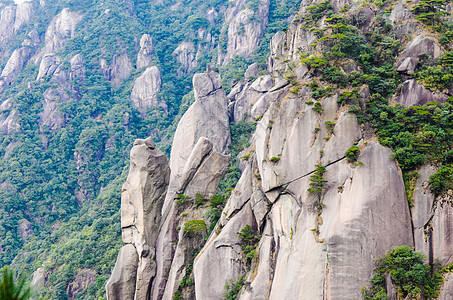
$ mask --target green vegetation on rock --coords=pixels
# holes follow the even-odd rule
[[[403,299],[420,299],[421,295],[429,299],[437,298],[442,282],[442,276],[437,272],[432,273],[429,266],[424,263],[424,257],[421,253],[413,251],[409,246],[399,246],[392,250],[387,252],[385,256],[377,261],[377,266],[375,270],[375,274],[370,281],[371,287],[363,289],[363,295],[365,300],[378,299],[387,299],[387,294],[386,290],[387,284],[386,280],[391,280],[391,283],[397,292],[398,298]]]

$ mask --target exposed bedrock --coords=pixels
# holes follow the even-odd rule
[[[152,139],[136,140],[131,151],[129,176],[123,186],[121,202],[121,221],[123,241],[127,244],[120,253],[112,275],[107,284],[108,299],[149,299],[150,282],[155,273],[155,245],[161,221],[161,209],[164,201],[169,180],[170,171],[166,156],[160,150],[156,149]],[[136,261],[135,275],[136,279],[132,287],[130,280],[124,272],[134,273],[128,265]],[[125,289],[128,294],[122,294],[115,291],[115,286],[131,286]],[[130,289],[134,291],[131,298]]]
[[[202,240],[190,241],[178,226],[185,221],[181,218],[179,208],[176,203],[179,194],[192,198],[198,194],[204,197],[211,197],[215,192],[227,169],[229,158],[226,154],[230,138],[226,97],[225,92],[221,87],[220,75],[208,69],[207,73],[196,74],[193,79],[194,91],[196,100],[183,116],[178,125],[173,142],[170,163],[171,172],[169,188],[162,212],[163,216],[163,223],[157,242],[157,270],[152,289],[152,299],[171,299],[185,273],[185,267],[191,258],[187,253],[188,248],[191,251],[202,246]],[[198,215],[195,211],[195,215],[203,219],[203,215]]]

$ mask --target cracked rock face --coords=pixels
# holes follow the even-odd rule
[[[225,91],[221,87],[221,82],[220,75],[212,71],[208,71],[207,73],[197,74],[193,77],[194,92],[196,101],[187,111],[182,118],[176,130],[171,152],[170,165],[173,174],[180,174],[195,145],[201,137],[207,137],[212,143],[215,151],[224,154],[226,151],[230,140],[229,135],[229,130],[228,115]]]
[[[3,8],[0,13],[0,43],[6,42],[11,36],[21,28],[21,26],[29,22],[34,13],[34,4],[30,1],[21,1],[16,5],[8,5]]]
[[[12,82],[13,78],[24,68],[26,64],[29,60],[33,52],[33,48],[27,46],[14,50],[14,51],[3,69],[0,78],[0,90],[3,90],[4,87]]]
[[[190,255],[179,255],[189,250],[191,251],[202,246],[201,241],[193,245],[181,231],[178,235],[177,226],[181,221],[176,204],[178,194],[183,194],[189,197],[194,197],[197,193],[209,198],[213,195],[227,168],[229,157],[225,155],[230,139],[226,98],[225,91],[221,89],[220,75],[208,69],[207,73],[197,74],[193,77],[193,82],[196,101],[191,106],[180,120],[173,141],[170,162],[171,174],[167,197],[162,211],[164,220],[157,242],[157,270],[152,289],[152,299],[171,299],[174,292],[178,289],[179,283],[185,271],[185,267],[190,261]]]
[[[424,86],[417,83],[416,79],[411,79],[404,82],[400,90],[400,95],[396,98],[396,102],[401,104],[407,108],[411,106],[421,106],[428,103],[432,101],[446,102],[448,97],[446,95],[432,92],[424,87]]]
[[[339,109],[336,97],[325,98],[322,104],[325,111],[320,114],[303,102],[310,100],[309,94],[303,89],[298,96],[290,95],[286,90],[276,97],[257,126],[253,148],[248,150],[252,155],[222,214],[219,230],[213,233],[195,261],[194,268],[196,295],[198,299],[216,299],[222,297],[227,280],[236,281],[246,273],[236,232],[248,225],[261,228],[262,236],[258,247],[259,259],[253,264],[247,278],[253,288],[243,290],[238,299],[287,299],[291,298],[322,299],[324,295],[335,295],[335,299],[359,299],[361,287],[367,284],[374,268],[374,260],[397,245],[413,245],[410,216],[401,175],[396,163],[391,159],[391,151],[372,141],[365,142],[355,116]],[[320,162],[326,167],[325,178],[327,182],[321,199],[309,192],[311,176]],[[344,152],[357,141],[362,149],[359,159],[364,165],[356,166],[346,161]],[[335,124],[331,131],[324,125],[327,120]],[[214,261],[220,271],[212,276]],[[322,201],[324,208],[320,211],[316,206],[317,201]]]
[[[121,210],[121,217],[123,240],[127,245],[122,248],[113,272],[106,286],[108,299],[171,299],[185,273],[185,267],[193,258],[192,250],[202,246],[203,239],[190,239],[178,225],[188,220],[182,220],[178,212],[179,208],[175,204],[178,193],[193,197],[199,194],[209,198],[214,194],[227,169],[229,156],[224,155],[230,141],[225,92],[221,88],[220,76],[212,71],[194,76],[194,85],[196,100],[181,120],[175,134],[170,162],[171,172],[164,154],[156,149],[151,139],[136,141],[131,151],[131,165],[128,178],[123,187]]]
[[[221,87],[220,76],[211,70],[193,77],[195,101],[182,118],[175,133],[170,160],[170,172],[158,228],[153,236],[144,238],[155,257],[151,260],[142,260],[142,253],[148,253],[138,227],[134,209],[125,207],[122,219],[124,241],[136,249],[129,257],[137,272],[131,272],[135,283],[135,300],[148,287],[151,293],[145,297],[152,299],[172,299],[176,291],[183,292],[184,299],[222,299],[226,283],[235,283],[244,275],[246,283],[237,299],[361,299],[361,288],[369,284],[377,259],[397,246],[408,245],[430,257],[438,257],[443,265],[450,264],[453,247],[451,235],[453,209],[447,199],[434,199],[427,186],[429,176],[437,170],[430,166],[422,167],[416,180],[413,198],[416,206],[409,208],[402,172],[392,156],[392,150],[381,145],[367,126],[359,124],[355,115],[349,112],[349,106],[338,102],[339,94],[335,92],[320,99],[313,99],[310,84],[313,80],[311,71],[304,65],[297,65],[301,52],[307,52],[318,39],[314,33],[295,22],[284,32],[277,33],[272,40],[271,51],[267,73],[255,64],[249,67],[242,82],[238,82],[227,97]],[[192,201],[199,194],[206,198],[214,193],[228,166],[227,148],[230,141],[228,118],[232,121],[257,121],[257,126],[249,147],[241,152],[241,177],[231,194],[212,233],[206,238],[206,232],[191,238],[183,227],[190,220],[200,220],[206,217],[206,206],[198,208],[181,200],[180,194]],[[410,77],[418,63],[418,54],[425,52],[437,57],[441,49],[433,39],[421,35],[408,42],[396,66],[407,80],[395,100],[405,106],[420,105],[432,100],[445,101],[444,95],[432,93]],[[260,35],[259,24],[249,22],[251,14],[260,14],[261,21],[267,18],[268,1],[260,1],[256,12],[250,12],[239,0],[233,2],[224,17],[230,22],[228,53],[247,56],[247,49],[253,49],[255,37]],[[237,233],[247,225],[259,234],[254,259],[248,264],[242,246],[243,242]],[[401,35],[413,29],[412,24],[398,24],[397,18],[407,18],[409,13],[398,2],[388,19],[395,25],[396,34]],[[453,290],[451,279],[446,276],[440,299],[450,299]],[[361,70],[351,59],[338,61],[346,73]],[[359,103],[366,103],[370,96],[365,86],[358,91]],[[348,160],[346,153],[354,145],[359,149],[356,160]],[[334,11],[357,1],[334,0]],[[194,279],[194,286],[189,288],[180,286],[184,278]],[[387,278],[389,299],[396,299],[396,292]],[[364,23],[369,25],[374,12],[366,8]],[[291,70],[299,84],[295,91],[294,82],[284,75]],[[302,12],[319,1],[302,2]],[[120,278],[122,267],[117,261],[116,274],[113,278]],[[289,67],[285,60],[294,61],[295,66]],[[316,100],[323,110],[314,110]],[[317,181],[322,183],[316,191]]]

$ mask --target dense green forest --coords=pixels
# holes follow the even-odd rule
[[[193,100],[191,82],[193,73],[205,71],[207,65],[217,65],[218,46],[225,52],[228,37],[224,14],[227,7],[235,3],[221,0],[166,1],[48,0],[43,7],[34,0],[34,12],[29,22],[18,29],[8,41],[1,45],[0,66],[4,67],[13,50],[18,48],[31,31],[35,30],[41,39],[38,48],[44,47],[44,37],[50,21],[65,8],[77,13],[80,18],[73,37],[67,40],[57,53],[63,61],[62,68],[68,68],[70,58],[81,53],[85,70],[84,79],[77,78],[70,82],[71,90],[49,76],[37,82],[39,64],[29,62],[25,67],[2,92],[1,102],[8,100],[13,104],[0,112],[0,117],[6,118],[12,111],[16,111],[19,130],[0,135],[0,251],[0,266],[11,265],[30,279],[36,269],[43,266],[46,274],[46,288],[39,293],[43,299],[68,299],[68,286],[84,269],[93,272],[95,278],[84,291],[78,291],[77,299],[92,299],[104,296],[104,285],[114,264],[121,243],[119,206],[121,186],[127,176],[129,151],[135,138],[153,136],[159,148],[168,154],[177,121]],[[152,64],[158,66],[162,75],[162,85],[158,98],[167,104],[169,110],[153,109],[142,115],[132,106],[129,100],[134,81],[145,69],[133,68],[129,77],[117,88],[112,86],[99,68],[99,60],[104,59],[110,63],[116,55],[126,53],[135,67],[140,37],[146,33],[152,36],[154,49]],[[264,62],[269,52],[269,42],[274,33],[286,27],[300,2],[292,0],[271,0],[270,4],[269,21],[258,48],[251,57],[237,57],[218,67],[227,90],[232,79],[242,75],[250,63],[256,61]],[[201,46],[207,43],[197,35],[200,28],[210,33],[215,43],[215,47],[208,47],[197,59],[197,66],[187,73],[178,73],[179,63],[172,51],[184,40]],[[47,90],[63,91],[70,96],[58,104],[58,110],[64,117],[64,126],[53,128],[39,124],[44,107],[43,96]],[[213,23],[208,21],[205,13],[212,8],[217,12]],[[258,1],[246,1],[245,5],[252,7],[258,5]],[[13,1],[1,1],[1,5],[11,5]],[[231,166],[231,170],[238,176],[237,169]]]

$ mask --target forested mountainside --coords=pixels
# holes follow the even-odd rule
[[[453,148],[453,28],[452,3],[446,0],[392,1],[308,0],[303,3],[289,26],[273,36],[270,44],[271,52],[266,64],[251,64],[241,79],[232,82],[231,90],[222,88],[222,73],[210,68],[193,76],[194,101],[181,118],[175,132],[169,161],[151,138],[136,140],[130,154],[130,169],[122,189],[121,208],[122,245],[111,276],[106,285],[107,299],[453,299],[453,218]],[[239,166],[242,175],[233,189],[228,187],[234,184],[234,163]]]
[[[288,25],[301,3],[293,0],[177,1],[19,0],[15,1],[1,0],[0,5],[0,220],[0,266],[9,265],[30,278],[35,270],[34,285],[39,299],[96,299],[105,295],[105,283],[111,272],[121,244],[120,209],[121,186],[126,178],[130,150],[135,139],[152,136],[159,148],[169,155],[172,138],[178,121],[194,100],[191,84],[193,73],[205,71],[208,65],[215,67],[222,75],[224,89],[230,89],[230,83],[242,77],[249,64],[256,62],[264,65],[269,54],[269,42],[274,34]],[[231,175],[225,185],[234,185],[240,175],[239,169],[232,164],[229,171]]]

